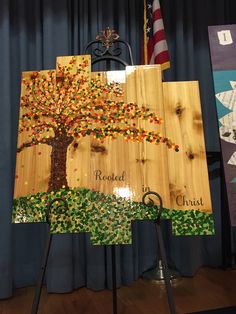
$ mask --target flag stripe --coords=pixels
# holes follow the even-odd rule
[[[162,42],[158,43],[154,45],[152,41],[149,41],[148,44],[148,53],[149,51],[148,58],[148,63],[151,64],[161,64],[166,62],[170,60],[168,58],[169,56],[167,49],[165,49],[165,45],[163,48]]]
[[[153,12],[157,10],[160,10],[160,5],[159,0],[157,1],[153,0],[155,1],[146,1],[150,3],[151,2],[152,2]]]
[[[160,30],[156,32],[153,37],[153,41],[156,43],[160,42],[158,41],[163,41],[163,43],[161,44],[165,45],[165,46],[167,50],[167,44],[166,42],[164,30]]]
[[[160,19],[162,19],[161,11],[159,8],[158,10],[154,10],[153,13],[153,21]]]
[[[144,0],[144,27],[144,31],[147,30],[144,34],[145,41],[144,52],[146,48],[147,63],[152,64],[156,63],[160,64],[164,64],[165,69],[169,63],[169,58],[168,47],[166,41],[165,33],[164,28],[161,12],[159,0]]]
[[[155,35],[155,33],[159,31],[163,31],[164,34],[164,27],[162,19],[158,19],[160,20],[155,20],[153,23],[153,35]]]
[[[155,63],[158,64],[163,64],[167,62],[166,59],[167,61],[169,56],[168,51],[164,50],[166,51],[163,51],[156,56],[155,59]]]
[[[167,48],[166,41],[161,41],[157,42],[154,46],[154,55],[156,56],[161,53],[165,51],[167,52]]]

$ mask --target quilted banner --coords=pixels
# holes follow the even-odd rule
[[[230,213],[231,225],[236,227],[236,25],[221,25],[217,26],[209,26],[209,37],[213,74],[215,94],[216,103],[219,126],[219,132],[221,147],[227,193]]]

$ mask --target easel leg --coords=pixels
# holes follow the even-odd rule
[[[167,292],[167,296],[169,305],[170,313],[172,314],[176,314],[175,304],[174,302],[173,293],[170,280],[170,276],[168,268],[167,260],[166,255],[163,238],[161,227],[159,222],[156,224],[158,241],[160,251],[160,255],[163,267],[164,279]]]
[[[117,295],[116,278],[116,246],[114,245],[111,246],[112,262],[112,288],[113,306],[113,314],[117,314]]]
[[[31,314],[37,314],[40,300],[41,292],[44,278],[47,265],[48,258],[50,250],[52,238],[52,234],[49,234],[47,241],[46,247],[44,255],[39,277],[37,285],[35,292],[34,298],[32,306]]]

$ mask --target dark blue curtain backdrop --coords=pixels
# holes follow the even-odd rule
[[[80,0],[0,0],[0,135],[0,261],[0,298],[6,298],[14,295],[14,288],[30,285],[35,285],[40,266],[47,234],[46,224],[11,225],[11,211],[13,191],[21,72],[25,71],[55,68],[55,56],[82,54],[87,43],[95,38],[99,31],[107,26],[116,29],[122,38],[128,41],[132,47],[135,64],[140,64],[141,52],[143,5],[143,0]],[[199,80],[207,151],[219,151],[218,132],[209,53],[207,29],[209,25],[236,23],[236,0],[161,0],[162,10],[171,57],[171,69],[166,71],[165,80]],[[56,235],[53,240],[46,277],[47,290],[51,292],[68,292],[83,286],[96,290],[111,287],[111,253],[109,248],[91,246],[88,235],[82,234]],[[191,276],[203,265],[219,267],[223,264],[222,256],[235,251],[234,243],[229,247],[230,232],[236,239],[234,230],[227,229],[227,209],[221,199],[221,185],[219,163],[212,163],[209,168],[216,232],[216,236],[204,237],[172,237],[169,224],[165,224],[164,229],[169,264],[184,276]],[[133,223],[133,245],[117,248],[117,280],[119,286],[130,284],[155,262],[157,253],[155,229],[151,222]],[[224,222],[222,231],[222,216]]]

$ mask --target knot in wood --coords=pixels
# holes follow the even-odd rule
[[[190,152],[189,154],[188,152],[188,158],[190,159],[194,159],[194,154]]]
[[[92,152],[106,154],[107,152],[106,147],[98,144],[92,144],[91,146],[91,150]]]
[[[143,158],[141,159],[136,159],[136,162],[141,162],[143,164],[148,160]]]
[[[176,108],[176,113],[177,115],[181,115],[183,111],[183,109],[181,105],[179,104]]]

